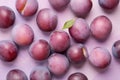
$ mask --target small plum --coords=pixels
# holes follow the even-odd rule
[[[71,9],[76,16],[84,18],[87,16],[92,8],[92,1],[90,0],[71,0],[70,7],[71,5]]]
[[[30,76],[30,80],[52,80],[52,78],[51,74],[48,69],[49,68],[42,66],[40,66],[38,67],[31,72]]]
[[[21,24],[23,25],[19,25],[13,28],[12,35],[12,37],[15,43],[20,46],[26,46],[30,45],[33,41],[34,37],[34,33],[32,29],[29,25],[25,24]]]
[[[8,62],[12,61],[16,58],[18,53],[18,49],[16,45],[11,41],[5,40],[1,41],[0,42],[0,59],[2,59],[4,61],[8,61]]]
[[[34,42],[33,42],[29,49],[29,52],[32,58],[34,58],[36,60],[44,60],[49,56],[50,52],[50,47],[47,41],[42,39]]]
[[[112,9],[116,7],[118,6],[116,5],[118,5],[120,0],[98,0],[100,6],[105,9]]]
[[[50,42],[49,40],[50,44],[50,45],[53,51],[54,50],[56,52],[63,52],[69,48],[70,44],[70,39],[68,34],[64,31],[56,31],[52,32],[52,33],[50,37]]]
[[[78,72],[71,74],[68,78],[68,80],[88,80],[87,76],[85,74]]]
[[[85,46],[81,44],[77,45],[74,45],[70,47],[67,51],[67,56],[70,61],[74,63],[78,63],[76,64],[84,62],[88,56],[87,50]]]
[[[108,18],[105,16],[101,15],[101,16],[96,17],[92,22],[90,26],[91,32],[94,38],[98,39],[96,40],[102,41],[106,40],[110,34],[112,30],[112,23],[109,18]]]
[[[7,79],[5,80],[28,80],[28,79],[25,73],[21,70],[17,69],[12,69],[14,70],[10,70],[7,75]]]
[[[15,20],[15,15],[14,11],[10,8],[6,6],[0,6],[0,28],[5,28],[3,29],[8,28],[14,24]]]
[[[70,0],[49,0],[50,3],[53,8],[58,11],[64,10],[68,5],[70,2]]]
[[[23,16],[28,17],[32,16],[37,12],[38,8],[38,4],[37,0],[16,0],[16,8],[19,13]]]
[[[114,56],[114,57],[119,59],[120,57],[120,40],[116,40],[118,41],[115,41],[112,47],[112,52]]]
[[[40,10],[38,13],[36,20],[38,27],[43,31],[48,32],[52,31],[56,28],[58,20],[57,16],[54,12],[47,8]]]
[[[58,53],[53,53],[48,59],[48,68],[51,72],[52,73],[56,76],[61,76],[65,74],[69,67],[69,62],[67,58],[65,58],[67,57],[63,55]]]
[[[100,47],[95,47],[97,48],[94,48],[91,52],[89,56],[89,60],[92,65],[98,68],[102,69],[107,67],[111,62],[111,56],[108,50],[104,48]]]
[[[73,39],[77,42],[82,43],[87,42],[85,41],[89,38],[90,34],[90,31],[88,23],[83,19],[81,18],[79,18],[75,20],[75,22],[72,27],[69,28],[69,32]]]

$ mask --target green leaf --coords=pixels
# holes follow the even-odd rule
[[[65,22],[65,23],[62,29],[67,29],[71,27],[72,27],[73,23],[74,25],[75,20],[73,19],[70,20]]]

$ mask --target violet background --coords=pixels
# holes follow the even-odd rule
[[[104,42],[99,42],[93,38],[91,36],[89,39],[85,44],[88,49],[88,53],[95,47],[103,47],[107,48],[110,52],[112,54],[111,50],[112,46],[115,41],[120,39],[120,5],[119,5],[113,10],[109,12],[108,11],[104,11],[100,6],[99,7],[98,0],[92,0],[93,4],[92,10],[91,11],[89,15],[87,16],[86,21],[90,24],[93,19],[97,16],[101,15],[105,15],[106,16],[112,21],[113,27],[111,34],[108,39]],[[87,61],[81,66],[76,68],[75,66],[71,65],[70,69],[69,70],[65,76],[59,78],[53,77],[53,80],[67,80],[67,77],[71,74],[75,72],[81,72],[87,75],[88,79],[91,80],[120,80],[120,75],[119,77],[120,71],[120,60],[116,60],[113,56],[112,57],[112,61],[108,68],[104,70],[99,70],[90,65],[88,61]],[[24,71],[27,75],[29,77],[31,71],[36,67],[40,65],[46,65],[45,61],[41,61],[43,62],[36,61],[31,58],[28,53],[28,47],[23,47],[25,48],[20,48],[18,57],[12,62],[4,62],[0,60],[0,80],[6,80],[6,76],[9,70],[14,69],[20,69]],[[16,0],[0,0],[0,6],[7,6],[13,9],[16,15],[16,20],[14,25],[10,28],[6,30],[0,30],[0,40],[12,40],[11,33],[13,27],[18,25],[19,24],[25,24],[23,23],[30,25],[34,31],[35,35],[35,40],[42,39],[46,39],[48,42],[50,33],[46,33],[41,31],[38,27],[36,23],[36,15],[33,16],[33,17],[26,19],[20,15],[17,11],[15,7],[15,4]],[[64,24],[65,21],[75,18],[75,16],[71,11],[69,7],[67,7],[64,11],[60,12],[56,12],[50,5],[48,1],[49,0],[38,0],[39,5],[39,9],[37,12],[37,14],[39,10],[45,8],[49,8],[55,12],[58,16],[58,25],[56,29],[57,30],[62,30],[62,28]],[[72,39],[71,40],[71,44],[76,44]],[[65,31],[69,32],[66,30],[65,30]]]

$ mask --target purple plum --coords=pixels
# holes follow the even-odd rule
[[[17,10],[22,16],[27,17],[33,16],[37,11],[38,9],[38,4],[37,0],[16,0],[16,8]]]
[[[68,78],[68,80],[88,80],[87,76],[85,74],[78,72],[71,74]]]
[[[90,34],[90,31],[88,23],[83,19],[81,18],[79,18],[75,20],[75,22],[72,27],[69,28],[69,32],[73,39],[77,42],[82,43],[87,42],[85,41],[89,38]]]
[[[52,73],[56,76],[61,76],[65,74],[69,68],[69,62],[67,58],[63,55],[58,53],[53,53],[48,59],[48,68],[51,72]]]
[[[6,6],[0,6],[0,28],[4,28],[3,29],[11,27],[14,23],[15,21],[15,15],[14,11],[10,8]]]
[[[36,20],[38,26],[42,31],[49,32],[54,30],[57,26],[58,20],[57,16],[54,12],[47,8],[43,8],[45,9],[42,9],[38,12]]]
[[[92,1],[90,0],[71,0],[71,4],[70,2],[71,9],[76,16],[84,18],[88,15],[92,8]]]
[[[108,50],[104,48],[100,47],[95,47],[97,48],[94,48],[91,52],[89,56],[89,60],[92,65],[98,68],[102,69],[107,67],[111,62],[111,56]]]
[[[7,75],[7,79],[5,80],[28,80],[28,79],[25,73],[21,70],[17,69],[12,69],[14,70],[10,70]]]
[[[118,5],[120,0],[98,0],[100,6],[105,9],[112,9],[116,7],[118,6],[116,5]]]
[[[7,40],[3,40],[1,41],[0,42],[0,59],[3,59],[1,60],[11,62],[12,61],[17,57],[18,53],[18,49],[14,42]]]
[[[67,7],[71,0],[49,0],[49,1],[51,5],[55,10],[59,11],[63,10]]]
[[[108,17],[102,15],[97,17],[96,17],[92,22],[90,26],[91,32],[94,38],[100,41],[105,41],[108,37],[110,34],[112,30],[112,23]]]
[[[29,25],[25,24],[21,24],[23,25],[18,25],[14,27],[12,33],[12,37],[15,43],[20,46],[26,46],[30,45],[33,41],[34,37],[34,33],[32,29]]]
[[[54,50],[56,52],[63,52],[69,48],[70,44],[70,39],[68,34],[64,31],[55,31],[51,33],[50,39],[49,43],[50,41],[50,45],[53,51]]]
[[[33,42],[29,49],[29,52],[32,58],[36,60],[45,60],[47,57],[48,59],[48,57],[50,53],[50,47],[47,41],[42,39],[34,42]]]

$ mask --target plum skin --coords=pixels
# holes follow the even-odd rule
[[[33,70],[30,74],[30,80],[52,80],[52,76],[47,67],[41,66],[39,66]]]
[[[90,31],[88,23],[83,19],[81,18],[79,18],[75,20],[75,22],[72,27],[69,28],[69,32],[72,37],[76,42],[81,43],[85,43],[89,37],[90,35]]]
[[[33,41],[34,37],[34,33],[32,29],[29,25],[25,24],[20,24],[22,25],[18,25],[13,28],[12,33],[12,38],[15,43],[20,46],[26,46],[30,45]]]
[[[100,6],[105,9],[115,9],[113,8],[117,7],[118,3],[119,5],[119,0],[98,0]]]
[[[120,40],[116,40],[118,41],[115,41],[112,47],[112,53],[115,58],[120,59],[120,46],[119,48],[120,44]]]
[[[89,56],[89,62],[94,66],[97,68],[98,68],[102,69],[107,67],[111,62],[111,56],[108,50],[104,48],[100,47],[95,47],[97,48],[94,48],[91,52]]]
[[[108,18],[105,16],[101,15],[101,16],[96,17],[92,22],[90,26],[91,33],[95,39],[99,40],[100,41],[105,41],[109,36],[112,30],[112,23],[109,18]]]
[[[58,11],[59,11],[63,10],[67,7],[71,0],[49,0],[49,2],[54,9]]]
[[[7,77],[6,75],[7,80],[28,80],[27,76],[26,75],[22,70],[18,69],[12,69],[14,70],[10,70],[7,75]]]
[[[12,61],[17,57],[18,53],[18,49],[16,45],[11,41],[7,40],[2,40],[4,41],[0,41],[0,59],[4,61],[11,62]]]
[[[85,46],[81,44],[77,45],[74,45],[70,47],[67,51],[67,56],[69,60],[73,63],[80,64],[78,63],[83,63],[86,59],[88,57],[87,50]]]
[[[39,40],[34,42],[33,42],[29,49],[29,52],[32,58],[34,58],[36,60],[45,60],[47,57],[48,59],[48,57],[50,53],[50,47],[47,41],[42,39]]]
[[[17,10],[22,16],[27,17],[33,16],[37,11],[38,9],[38,4],[37,0],[16,0],[16,8]],[[30,8],[30,9],[29,10],[29,8]]]
[[[14,24],[15,20],[16,16],[15,18],[15,14],[14,11],[10,8],[6,6],[0,6],[0,28],[1,28],[5,29],[10,27]]]
[[[85,74],[78,72],[71,74],[68,78],[68,80],[88,80],[87,76]]]
[[[54,74],[56,76],[60,76],[64,75],[67,71],[69,67],[69,62],[66,56],[63,55],[58,53],[53,53],[48,59],[48,68],[52,74]]]
[[[71,0],[70,6],[72,11],[77,17],[81,17],[84,18],[88,15],[92,8],[92,1],[90,0]]]
[[[39,28],[43,31],[48,32],[52,31],[57,27],[58,19],[56,14],[48,8],[43,8],[45,9],[40,10],[37,15],[36,21]]]
[[[49,42],[51,47],[53,51],[58,52],[63,52],[69,48],[70,44],[70,39],[68,34],[64,31],[55,31],[51,33]]]

